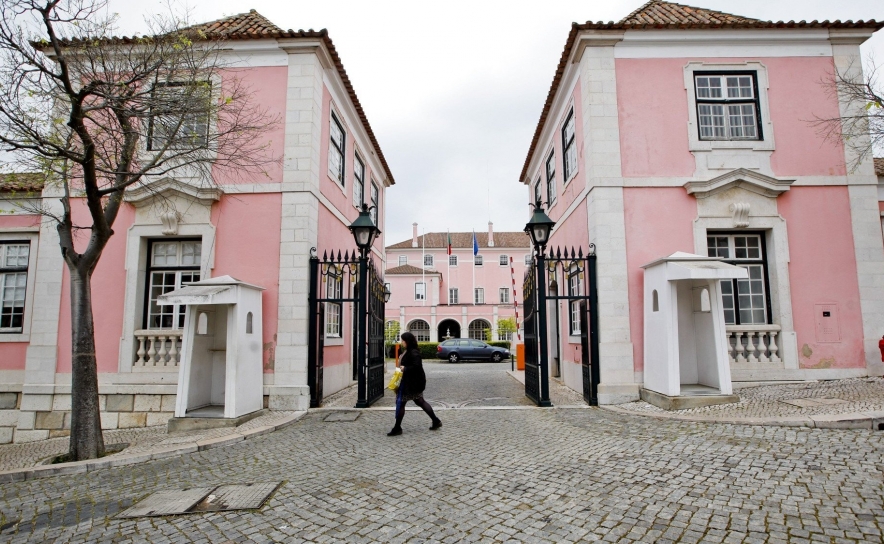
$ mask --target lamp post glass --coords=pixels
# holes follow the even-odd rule
[[[539,200],[534,206],[534,212],[531,218],[525,227],[525,232],[531,236],[535,248],[538,252],[542,252],[543,247],[547,244],[551,230],[555,224],[544,212]]]
[[[370,213],[370,209],[367,205],[363,204],[362,210],[357,218],[349,227],[354,237],[356,244],[360,250],[361,254],[364,256],[366,252],[372,245],[380,231],[371,219]]]

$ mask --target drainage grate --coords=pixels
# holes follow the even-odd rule
[[[328,422],[352,422],[357,420],[361,414],[357,411],[340,411],[338,412],[333,412],[325,417],[323,421]]]
[[[117,518],[131,518],[173,515],[179,514],[260,508],[270,495],[280,486],[282,482],[271,483],[237,484],[156,492],[118,515]]]

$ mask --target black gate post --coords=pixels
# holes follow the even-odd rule
[[[539,397],[536,404],[540,407],[552,407],[549,396],[548,344],[547,315],[547,288],[545,276],[546,268],[546,257],[539,251],[535,260],[537,267],[537,280],[536,284],[537,300],[538,324],[539,346],[540,352],[538,374],[539,386]]]
[[[321,402],[322,391],[319,390],[317,376],[317,368],[320,347],[319,342],[318,295],[317,291],[319,282],[318,278],[319,260],[316,255],[311,255],[309,262],[309,274],[310,282],[308,298],[308,359],[308,383],[310,391],[310,407],[318,407]]]
[[[588,257],[590,320],[589,318],[590,332],[590,345],[591,365],[590,369],[591,375],[592,392],[589,404],[592,406],[598,406],[598,386],[600,382],[599,349],[598,310],[597,276],[596,267],[596,256],[594,244],[590,244],[590,253]]]
[[[356,408],[368,408],[370,404],[367,392],[368,370],[366,356],[367,321],[368,269],[368,258],[361,254],[358,262],[359,270],[357,305],[357,310],[356,314],[358,321],[356,328],[358,383],[358,396]]]

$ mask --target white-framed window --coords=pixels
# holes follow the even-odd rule
[[[416,282],[414,285],[415,300],[426,300],[426,284],[422,282]]]
[[[509,264],[509,256],[507,255],[499,255],[499,265],[502,266],[508,266]]]
[[[407,256],[405,255],[400,255],[398,258],[398,262],[399,266],[402,266],[407,264]]]
[[[483,319],[476,319],[468,325],[468,335],[470,339],[483,342],[487,340],[489,332],[491,328],[491,324],[487,321]],[[479,347],[481,346],[471,341],[471,347]]]
[[[526,266],[530,266],[532,262],[532,258],[533,258],[531,254],[526,254],[524,257],[524,262]]]
[[[539,175],[534,187],[534,199],[532,203],[542,202],[542,183],[541,178]]]
[[[448,259],[449,263],[449,266],[457,266],[458,263],[458,259],[457,255],[449,255]]]
[[[475,288],[474,291],[474,304],[483,304],[485,303],[484,294],[484,288]]]
[[[364,187],[365,167],[363,162],[358,155],[355,155],[354,166],[354,176],[353,199],[355,205],[356,205],[360,210],[364,201]]]
[[[546,176],[547,192],[548,206],[552,206],[556,200],[555,162],[555,151],[552,150],[546,162]]]
[[[581,278],[582,276],[582,270],[576,266],[572,266],[568,273],[568,288],[569,296],[579,297],[583,295]],[[570,335],[579,335],[581,332],[580,314],[581,308],[580,300],[569,300],[570,324]]]
[[[571,107],[562,129],[563,168],[564,179],[566,183],[573,177],[577,170],[577,152],[575,140],[575,126],[574,111]]]
[[[769,287],[765,241],[763,233],[744,233],[736,234],[709,232],[707,238],[708,256],[721,258],[727,262],[747,269],[749,277],[745,279],[721,280],[722,300],[726,324],[739,325],[770,324]]]
[[[346,140],[346,134],[343,127],[335,113],[332,112],[330,118],[330,143],[328,151],[328,165],[329,175],[343,187],[345,184],[345,165],[344,161]]]
[[[342,304],[337,302],[325,302],[325,338],[341,338],[342,324]],[[343,289],[343,274],[336,273],[331,268],[327,277],[326,275],[326,298],[334,299],[342,297]]]
[[[147,143],[147,150],[160,150],[167,147],[172,149],[181,148],[198,148],[206,145],[208,136],[211,87],[210,82],[170,82],[156,84],[153,88]]]
[[[430,339],[430,326],[426,321],[418,319],[409,324],[409,330],[415,337],[418,342],[428,342]]]
[[[377,226],[379,226],[378,220],[379,214],[379,189],[376,183],[372,180],[370,187],[370,199],[372,207],[370,211],[370,216],[373,222]]]
[[[510,303],[510,289],[506,287],[499,288],[499,299],[501,304],[506,304]]]
[[[483,256],[481,255],[475,255],[474,258],[474,262],[475,266],[483,266]]]
[[[149,262],[146,279],[147,283],[148,303],[145,313],[144,329],[181,329],[184,324],[185,305],[170,306],[157,304],[157,300],[159,296],[179,288],[185,284],[200,281],[201,241],[196,239],[184,240],[163,240],[148,240]]]
[[[22,333],[24,328],[24,318],[27,288],[28,266],[30,258],[30,243],[26,241],[0,241],[0,333]]]
[[[449,288],[448,292],[449,296],[449,304],[458,304],[459,302],[459,292],[458,288]]]
[[[699,136],[699,140],[761,140],[760,113],[756,76],[755,72],[712,73],[714,72],[694,72],[694,81]]]
[[[432,267],[434,264],[434,256],[431,254],[425,254],[423,259],[423,263],[425,267]]]

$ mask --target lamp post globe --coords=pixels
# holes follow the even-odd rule
[[[384,288],[384,303],[388,303],[391,297],[391,292],[389,284],[386,284]]]
[[[372,245],[380,231],[371,219],[370,212],[370,208],[364,203],[362,209],[354,222],[348,227],[354,237],[356,244],[360,251],[361,256],[364,258],[368,250]]]
[[[538,255],[542,255],[545,247],[548,242],[551,230],[556,223],[546,215],[539,200],[534,206],[534,213],[526,225],[524,231],[531,237],[535,250]]]

